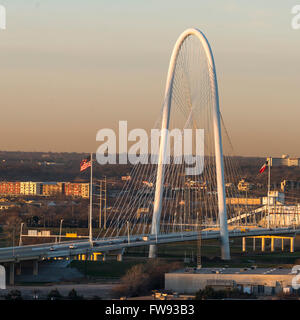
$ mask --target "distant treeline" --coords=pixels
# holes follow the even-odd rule
[[[0,180],[13,181],[76,181],[80,182],[89,181],[89,170],[80,173],[80,161],[86,157],[87,153],[54,153],[50,152],[46,153],[40,152],[10,152],[0,151]],[[125,175],[131,171],[131,165],[100,165],[95,161],[93,169],[93,175],[95,179],[100,179],[104,176],[111,177],[115,177]]]

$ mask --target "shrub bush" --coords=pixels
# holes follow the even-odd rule
[[[182,263],[176,262],[171,263],[158,259],[154,259],[144,264],[139,264],[134,266],[130,269],[127,272],[121,279],[121,283],[113,289],[113,296],[118,298],[122,296],[130,297],[143,295],[148,294],[151,290],[156,289],[160,289],[164,287],[164,274],[177,269],[182,268]]]

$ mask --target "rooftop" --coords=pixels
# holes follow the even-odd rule
[[[292,274],[292,269],[286,268],[256,268],[254,265],[253,267],[245,268],[203,268],[199,269],[193,268],[188,268],[171,272],[173,273],[194,274],[248,274],[265,275],[269,274],[272,275],[285,275]]]

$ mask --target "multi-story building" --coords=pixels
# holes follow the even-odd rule
[[[269,205],[283,205],[285,202],[285,194],[281,192],[277,191],[270,191],[269,194]],[[263,205],[267,205],[268,203],[268,197],[263,197],[262,199],[262,203]]]
[[[61,182],[45,182],[41,183],[41,194],[44,196],[49,196],[61,194],[63,193],[63,189],[64,184]]]
[[[244,198],[233,197],[235,198],[226,197],[226,204],[237,205],[261,205],[262,202],[261,198],[248,198],[242,197]]]
[[[88,183],[82,183],[81,186],[81,197],[84,198],[89,198],[90,194],[89,195],[90,191],[90,184]]]
[[[281,191],[286,191],[295,189],[299,189],[300,187],[300,181],[284,180],[281,183]]]
[[[238,190],[241,191],[249,191],[249,190],[253,189],[254,185],[248,182],[244,179],[241,179],[238,184]]]
[[[89,183],[82,183],[60,182],[34,182],[30,181],[20,182],[10,182],[2,181],[0,184],[0,195],[37,195],[48,196],[53,195],[64,194],[67,196],[80,197],[85,198],[89,198],[89,194],[90,190]]]
[[[67,182],[65,183],[64,184],[64,192],[66,196],[79,197],[85,198],[89,198],[89,183],[73,183]]]
[[[25,182],[20,182],[20,194],[25,195],[41,195],[41,182],[37,182],[27,181]]]
[[[4,181],[0,182],[0,194],[11,195],[16,195],[20,194],[20,182],[9,182]]]
[[[130,181],[131,180],[131,176],[129,175],[125,176],[122,176],[121,179],[123,181]]]
[[[270,161],[270,165],[273,166],[300,166],[300,159],[298,158],[290,158],[289,155],[282,155],[282,157],[280,158],[275,158],[269,157],[268,156],[267,161]]]

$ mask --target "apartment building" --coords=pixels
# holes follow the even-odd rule
[[[65,195],[68,196],[76,197],[89,198],[89,183],[74,183],[66,182],[64,185],[64,187]]]
[[[9,182],[4,181],[0,182],[0,194],[7,195],[16,195],[20,194],[20,182]]]
[[[25,195],[41,195],[41,182],[37,182],[27,181],[25,182],[20,182],[20,194]]]

